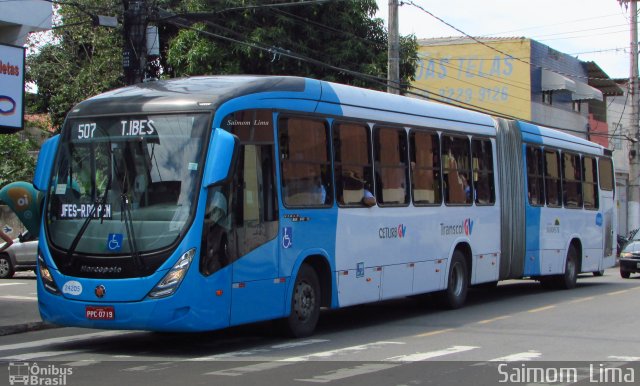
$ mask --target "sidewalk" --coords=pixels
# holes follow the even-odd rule
[[[18,280],[23,279],[30,286],[30,293],[16,293],[15,289],[18,288],[22,290],[25,286],[12,285],[0,286],[0,336],[30,331],[53,328],[58,326],[43,322],[39,314],[36,296],[31,293],[35,291],[35,280],[33,280],[33,273],[21,272],[17,272],[14,278]],[[8,284],[12,282],[11,278],[10,280],[0,280],[0,284]]]

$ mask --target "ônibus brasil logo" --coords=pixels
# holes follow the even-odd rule
[[[396,227],[385,227],[379,228],[379,238],[384,239],[402,238],[406,237],[406,232],[407,228],[405,224],[400,224]]]
[[[461,224],[446,224],[442,223],[440,224],[441,228],[441,236],[459,235],[463,234],[467,236],[471,235],[473,231],[474,221],[467,217]]]

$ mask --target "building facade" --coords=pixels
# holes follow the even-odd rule
[[[605,98],[614,95],[622,95],[622,90],[593,62],[583,62],[569,55],[557,51],[534,40],[520,38],[444,38],[420,40],[419,55],[420,61],[411,91],[420,96],[486,112],[492,114],[515,118],[563,130],[574,135],[606,145],[608,132]]]

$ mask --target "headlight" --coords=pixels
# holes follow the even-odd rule
[[[621,252],[620,255],[620,257],[625,258],[629,258],[633,256],[634,255],[630,252]]]
[[[172,295],[178,288],[185,276],[191,263],[196,251],[194,248],[183,254],[173,267],[153,289],[148,295],[150,298],[160,298]]]
[[[50,272],[48,267],[45,262],[44,258],[38,253],[39,268],[40,276],[42,280],[43,285],[47,291],[54,294],[59,295],[60,291],[57,286]]]

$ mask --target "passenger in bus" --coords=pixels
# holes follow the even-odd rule
[[[358,173],[352,170],[346,170],[343,174],[342,178],[343,196],[342,203],[347,205],[352,204],[362,204],[367,207],[371,207],[377,204],[377,200],[369,188],[367,181],[360,177]]]

